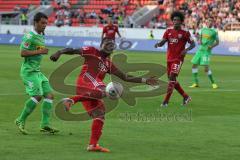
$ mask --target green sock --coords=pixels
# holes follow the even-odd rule
[[[193,81],[194,83],[198,84],[198,69],[194,68],[192,69]]]
[[[211,70],[209,68],[207,75],[208,73],[208,77],[212,84],[214,84],[215,83],[213,78]]]
[[[209,78],[212,84],[214,84],[215,83],[213,78],[212,74],[208,74],[208,78]]]
[[[46,126],[49,126],[49,124],[52,106],[52,100],[50,99],[44,99],[42,105],[42,113],[41,128],[42,128]]]
[[[35,98],[32,97],[26,101],[25,106],[21,114],[17,119],[19,121],[25,122],[27,117],[31,114],[36,107],[38,102]]]

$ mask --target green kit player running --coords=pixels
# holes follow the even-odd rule
[[[208,18],[207,26],[206,28],[202,28],[200,32],[200,45],[195,55],[191,61],[193,65],[192,67],[192,71],[194,83],[190,86],[192,88],[199,87],[198,78],[198,65],[204,66],[205,70],[205,72],[208,76],[212,84],[212,86],[214,89],[218,88],[218,87],[214,81],[211,70],[210,71],[209,65],[211,53],[212,48],[213,48],[219,44],[219,40],[217,31],[214,29],[212,29],[213,25],[213,20],[211,17],[209,20]]]
[[[34,16],[34,29],[24,35],[20,48],[21,52],[21,56],[25,59],[24,60],[21,67],[21,71],[20,75],[26,88],[26,92],[30,97],[26,102],[23,110],[20,115],[15,121],[15,123],[18,127],[21,133],[28,134],[28,133],[25,129],[25,122],[27,118],[33,111],[39,102],[41,101],[42,97],[44,97],[42,104],[42,114],[41,127],[40,131],[45,132],[54,133],[59,131],[49,126],[49,122],[51,113],[53,98],[52,89],[47,78],[40,72],[40,65],[43,55],[47,54],[48,50],[45,46],[44,30],[46,28],[48,17],[44,14],[40,12]]]

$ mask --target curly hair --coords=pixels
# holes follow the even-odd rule
[[[173,22],[174,17],[179,17],[182,22],[184,21],[185,17],[183,13],[179,11],[176,11],[171,14],[171,19]]]

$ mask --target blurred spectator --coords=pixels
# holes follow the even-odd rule
[[[36,9],[36,5],[35,7],[33,4],[29,4],[31,5],[28,5],[28,12],[30,12]]]
[[[17,4],[14,8],[14,11],[20,11],[21,9],[20,5]]]
[[[43,5],[49,5],[50,4],[49,0],[41,0],[40,4]]]
[[[96,19],[98,17],[96,12],[94,11],[96,10],[92,10],[89,14],[88,17],[94,19]]]
[[[149,39],[153,40],[154,38],[153,31],[151,29],[148,36],[148,40]]]
[[[164,2],[164,0],[158,0],[158,5],[162,5]]]
[[[155,28],[160,29],[166,29],[167,27],[166,21],[160,20],[156,23],[155,24]]]
[[[58,27],[60,27],[64,25],[64,16],[62,15],[58,16],[57,17],[57,18],[54,23],[56,23],[54,24]]]
[[[65,21],[64,19],[64,24],[68,26],[72,26],[72,19],[70,17],[66,17]]]
[[[20,16],[21,24],[22,25],[27,25],[28,24],[28,20],[27,13],[25,11],[23,14],[22,12]]]
[[[121,5],[124,6],[128,6],[129,4],[129,0],[122,0],[122,1]]]
[[[103,9],[101,9],[101,12],[105,14],[113,14],[113,9],[111,5],[108,5],[107,8]]]
[[[10,30],[7,30],[7,33],[8,35],[11,34]]]
[[[86,14],[84,10],[85,9],[80,9],[79,12],[79,16],[78,17],[80,24],[83,24],[85,22]]]

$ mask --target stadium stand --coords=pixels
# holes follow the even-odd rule
[[[51,4],[55,11],[49,16],[49,24],[51,25],[64,26],[62,25],[77,26],[102,26],[106,21],[106,17],[112,17],[115,23],[121,23],[120,27],[124,27],[123,21],[126,16],[130,16],[136,11],[140,8],[146,5],[158,5],[159,9],[159,14],[154,16],[153,18],[144,25],[138,27],[157,28],[165,28],[170,25],[171,25],[171,21],[169,19],[171,12],[175,10],[180,10],[184,12],[186,16],[186,27],[192,29],[197,29],[203,26],[206,19],[210,16],[214,18],[215,22],[215,27],[222,30],[227,29],[232,29],[236,30],[240,29],[240,0],[202,0],[197,2],[192,0],[84,0],[68,0],[64,5],[57,0],[52,0],[50,4]],[[42,0],[0,0],[0,11],[21,11],[28,10],[30,6],[38,7]]]
[[[31,5],[38,6],[40,5],[40,1],[42,0],[0,0],[0,10],[1,12],[6,11],[12,11],[16,10],[19,6],[20,10],[21,8],[26,9]]]

